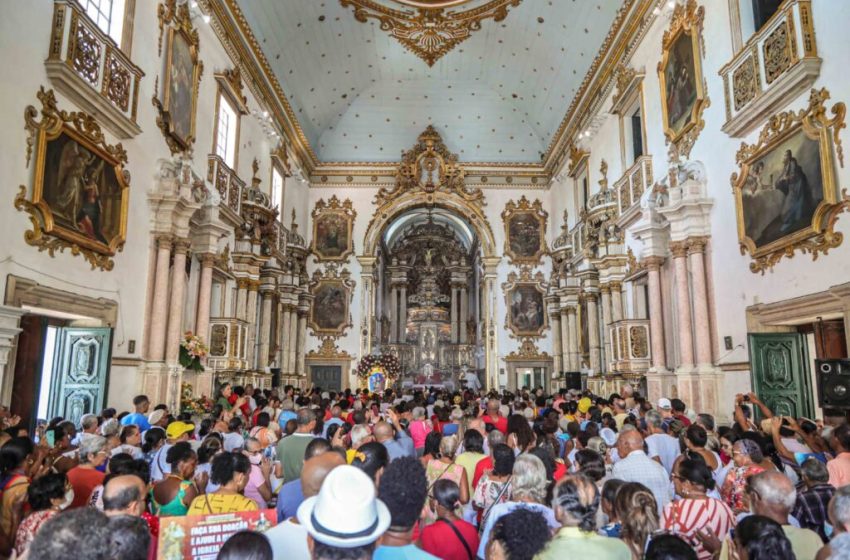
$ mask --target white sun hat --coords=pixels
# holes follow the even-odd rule
[[[391,519],[390,513],[385,504],[376,498],[375,486],[371,479],[362,471],[349,465],[343,465],[332,470],[325,479],[318,494],[305,500],[297,509],[297,520],[315,540],[327,545],[342,548],[353,548],[369,544],[377,540],[389,527]]]

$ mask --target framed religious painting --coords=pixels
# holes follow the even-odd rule
[[[356,214],[351,201],[347,199],[342,203],[334,194],[327,203],[321,198],[317,203],[312,213],[313,223],[313,232],[311,250],[318,262],[331,261],[345,261],[353,251],[353,242],[352,235],[353,225]]]
[[[313,300],[309,318],[309,325],[316,335],[342,336],[351,325],[350,314],[350,303],[355,283],[350,279],[350,274],[348,270],[337,271],[332,269],[324,272],[318,269],[314,274],[310,284],[310,290]]]
[[[846,111],[844,103],[836,103],[830,109],[831,119],[824,104],[830,98],[827,89],[812,90],[808,107],[799,111],[782,112],[770,118],[755,144],[742,144],[735,158],[740,170],[732,174],[731,179],[736,202],[738,235],[742,254],[749,253],[753,260],[750,265],[751,271],[763,273],[774,266],[783,256],[792,257],[795,251],[812,254],[814,258],[841,244],[843,236],[833,230],[839,214],[850,206],[850,198],[840,193],[836,178],[836,162],[843,167],[843,153],[839,132],[843,128]]]
[[[677,4],[674,10],[670,27],[663,35],[662,44],[662,58],[658,65],[658,69],[662,99],[662,113],[663,125],[667,142],[674,144],[680,156],[687,158],[698,134],[704,126],[702,115],[705,108],[709,105],[701,65],[701,53],[704,49],[702,41],[702,30],[704,15],[704,8],[696,4],[695,0],[687,0],[686,4]]]
[[[537,265],[547,252],[545,236],[548,213],[543,210],[541,201],[535,200],[532,204],[524,195],[517,203],[512,200],[508,202],[502,214],[505,230],[505,252],[513,264],[526,265]]]
[[[159,7],[160,27],[164,29],[165,53],[161,84],[162,89],[159,96],[155,95],[153,101],[159,112],[157,122],[173,155],[192,148],[195,138],[195,129],[199,83],[204,66],[199,59],[199,34],[193,27],[187,3],[176,5],[175,0],[170,0]],[[163,39],[161,35],[160,45]]]
[[[512,272],[508,275],[507,282],[502,284],[506,299],[507,312],[506,317],[506,328],[512,332],[516,337],[539,337],[548,326],[545,298],[547,286],[541,271],[532,277],[530,269],[524,267],[519,274]]]
[[[41,89],[37,95],[42,104],[41,112],[29,105],[25,112],[26,128],[29,134],[27,145],[27,165],[35,151],[34,179],[31,199],[27,195],[28,189],[22,185],[15,201],[16,209],[29,213],[33,228],[25,233],[26,242],[53,256],[55,252],[69,249],[73,255],[82,254],[94,268],[113,269],[112,257],[123,248],[126,238],[129,200],[129,174],[124,168],[128,156],[121,144],[111,145],[107,143],[100,126],[92,116],[82,112],[59,111],[53,90]]]

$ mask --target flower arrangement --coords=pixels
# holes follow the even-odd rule
[[[186,331],[180,345],[179,360],[181,365],[185,368],[197,372],[201,372],[205,370],[201,363],[201,359],[207,355],[209,350],[208,348],[199,336],[195,335],[190,331]]]
[[[362,358],[358,364],[356,372],[359,377],[364,379],[368,377],[373,368],[377,367],[382,368],[388,379],[396,379],[400,374],[400,363],[397,357],[391,354],[379,354],[381,355],[370,354]]]
[[[201,416],[208,414],[213,410],[214,402],[210,398],[204,395],[196,399],[194,397],[192,384],[184,381],[181,385],[181,391],[180,408],[181,412],[187,412],[194,415]]]

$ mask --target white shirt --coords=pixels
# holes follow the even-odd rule
[[[115,448],[111,452],[111,457],[121,453],[126,453],[131,455],[134,460],[142,459],[144,458],[144,454],[141,449],[141,448],[127,444],[122,444]]]
[[[626,482],[637,482],[643,484],[652,492],[658,505],[659,515],[661,515],[664,507],[672,501],[672,487],[669,476],[663,466],[649,457],[641,450],[634,450],[626,457],[615,463],[612,472],[612,478],[622,480]]]
[[[311,556],[308,549],[307,542],[307,531],[302,525],[294,523],[289,520],[285,520],[264,533],[270,542],[274,558],[285,558],[288,560],[310,560]]]
[[[230,452],[240,448],[244,447],[244,438],[240,433],[236,432],[229,432],[223,435],[223,447],[225,451]]]
[[[679,440],[669,435],[660,433],[651,435],[645,439],[648,451],[647,456],[651,458],[658,457],[669,476],[672,472],[674,463],[681,453]]]
[[[150,466],[151,468],[151,480],[155,482],[163,479],[166,475],[171,473],[171,465],[167,463],[166,459],[168,450],[174,444],[164,443],[154,456]]]

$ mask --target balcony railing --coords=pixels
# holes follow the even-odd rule
[[[247,351],[248,325],[246,321],[233,318],[210,318],[209,350],[207,365],[217,371],[226,370],[243,370],[248,368]]]
[[[114,41],[95,24],[75,0],[55,0],[54,13],[48,58],[45,62],[48,77],[58,90],[69,97],[84,110],[91,113],[120,138],[125,139],[132,138],[141,131],[136,121],[140,80],[144,74],[141,69],[129,60]]]
[[[643,155],[636,159],[632,166],[628,168],[620,179],[615,183],[614,188],[617,194],[618,209],[620,215],[624,214],[631,208],[635,207],[639,202],[641,197],[648,187],[652,182],[652,158],[648,155]]]
[[[609,359],[610,365],[609,369],[612,373],[623,374],[643,374],[649,369],[651,361],[650,350],[650,328],[648,320],[639,320],[631,319],[614,322],[609,325],[610,354]]]
[[[237,176],[236,172],[229,167],[220,156],[212,154],[208,155],[208,171],[207,178],[212,184],[220,196],[221,200],[220,204],[238,214],[241,212],[241,205],[243,198],[243,191],[246,187],[245,182]]]
[[[779,11],[758,31],[747,42],[731,61],[719,71],[723,79],[726,113],[726,121],[721,130],[735,137],[742,137],[761,124],[780,107],[784,106],[812,85],[819,74],[821,60],[818,56],[813,23],[811,0],[787,0]]]

